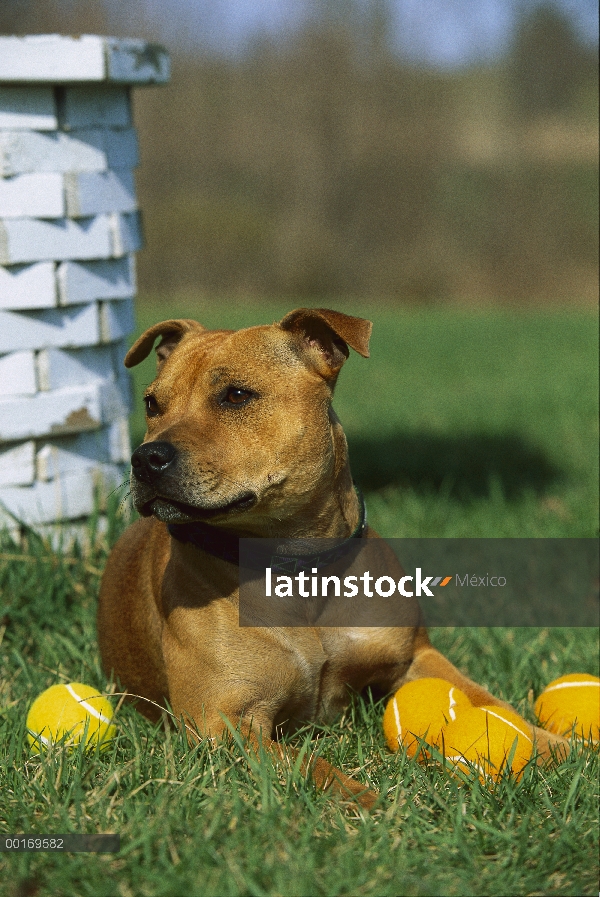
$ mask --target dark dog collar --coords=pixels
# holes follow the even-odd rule
[[[359,523],[349,538],[340,541],[331,539],[323,540],[336,543],[330,548],[317,552],[302,552],[299,547],[304,543],[317,540],[290,540],[282,543],[273,550],[273,540],[268,539],[269,547],[265,551],[253,546],[251,559],[244,557],[244,566],[250,566],[254,569],[264,570],[269,567],[276,571],[285,566],[285,572],[294,572],[305,569],[326,567],[345,554],[356,545],[355,540],[363,537],[366,526],[366,508],[363,496],[359,489],[355,486],[360,509]],[[169,534],[181,542],[189,543],[216,557],[239,566],[240,560],[239,543],[240,537],[199,521],[185,524],[168,524]],[[257,539],[252,541],[257,544],[261,541]]]

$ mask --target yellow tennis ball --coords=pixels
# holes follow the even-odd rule
[[[447,763],[467,772],[469,766],[463,761],[468,760],[479,769],[482,781],[490,780],[496,781],[509,770],[519,778],[527,762],[531,759],[534,747],[533,729],[515,712],[497,706],[481,706],[464,710],[442,733],[443,750]],[[517,743],[513,752],[515,738]]]
[[[84,736],[86,745],[105,744],[116,734],[116,728],[112,723],[113,710],[109,701],[95,689],[82,683],[56,684],[47,689],[36,698],[31,706],[27,718],[28,739],[34,753],[39,753],[40,748],[66,737],[66,743],[70,745],[79,744]]]
[[[593,743],[600,741],[600,678],[587,674],[572,673],[559,678],[551,682],[540,695],[535,704],[535,711],[541,726],[553,733],[570,737],[574,726],[576,735]]]
[[[439,746],[442,729],[455,718],[459,708],[472,707],[468,697],[459,689],[448,681],[438,678],[423,678],[404,684],[388,702],[383,718],[383,730],[390,750],[397,751],[402,744],[412,758],[419,750],[419,738],[434,746]]]

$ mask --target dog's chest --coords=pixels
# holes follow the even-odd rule
[[[359,692],[373,680],[372,631],[361,629],[308,629],[280,630],[275,635],[282,651],[281,661],[293,675],[288,677],[288,687],[282,695],[282,702],[276,717],[276,723],[287,729],[313,721],[330,722],[347,706],[352,692]]]

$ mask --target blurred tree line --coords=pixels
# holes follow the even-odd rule
[[[284,295],[320,299],[350,296],[398,301],[581,301],[596,296],[598,240],[597,52],[584,44],[554,5],[527,7],[507,54],[500,61],[447,73],[407,64],[393,51],[384,2],[373,0],[371,18],[313,16],[277,41],[264,38],[237,55],[185,55],[172,48],[173,74],[170,86],[135,92],[136,119],[143,153],[138,185],[148,246],[139,259],[141,291],[154,296],[183,290],[210,295]],[[1,0],[1,32],[88,31],[160,38],[124,3],[120,17],[110,5],[49,0]]]

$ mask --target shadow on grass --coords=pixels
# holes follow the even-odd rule
[[[562,471],[551,462],[541,449],[528,443],[515,434],[442,436],[424,432],[408,434],[394,433],[377,438],[348,437],[353,477],[359,486],[368,491],[395,485],[409,486],[419,491],[427,492],[445,486],[450,496],[462,501],[488,496],[493,483],[498,484],[507,499],[515,499],[525,492],[531,491],[540,494],[562,478]]]

